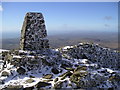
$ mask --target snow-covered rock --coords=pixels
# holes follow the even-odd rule
[[[49,50],[49,52],[43,54],[29,51],[23,51],[19,50],[7,51],[7,55],[6,53],[3,59],[2,57],[1,63],[2,67],[0,75],[0,87],[1,89],[5,88],[20,88],[18,89],[24,88],[29,89],[42,88],[46,89],[61,88],[73,88],[90,89],[111,88],[116,89],[120,88],[120,72],[118,68],[115,67],[118,65],[114,65],[111,69],[111,66],[108,66],[104,67],[104,64],[103,66],[100,58],[102,57],[107,59],[102,62],[108,61],[112,58],[112,55],[115,55],[119,54],[118,52],[110,49],[102,49],[104,50],[103,54],[100,48],[101,46],[96,45],[82,44],[82,47],[75,45],[77,46],[73,46],[70,48],[66,48],[66,50],[62,49],[53,50]],[[75,55],[82,55],[85,54],[87,58],[78,58],[77,59]],[[88,53],[88,49],[89,50],[93,51],[89,48],[94,48],[95,51],[92,56],[92,54]],[[23,74],[19,73],[19,71],[25,71]],[[113,58],[119,60],[116,55]],[[4,51],[3,49],[2,53],[6,52],[6,50]],[[67,57],[63,57],[65,53]],[[99,60],[91,60],[95,58]],[[108,54],[104,54],[105,51]],[[22,68],[22,70],[18,69]],[[82,48],[84,49],[79,49]]]
[[[104,48],[96,44],[85,43],[81,44],[80,42],[80,44],[73,46],[69,46],[73,48],[67,48],[67,50],[64,50],[64,48],[62,49],[60,49],[63,57],[72,59],[87,59],[93,63],[96,63],[101,66],[105,68],[109,68],[118,69],[120,68],[120,53],[114,50],[108,48]]]

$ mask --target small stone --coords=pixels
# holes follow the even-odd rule
[[[48,82],[53,81],[53,79],[49,79],[47,80],[43,80],[43,82]]]
[[[69,71],[74,71],[74,68],[72,68],[66,67],[65,69]]]
[[[58,81],[58,78],[57,78],[53,81],[56,82]]]
[[[31,83],[35,81],[33,79],[29,79],[25,81],[28,83]]]
[[[29,77],[31,78],[35,78],[35,76],[30,75]]]

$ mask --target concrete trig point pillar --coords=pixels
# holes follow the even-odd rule
[[[44,18],[42,14],[43,13],[38,13],[30,12],[26,14],[22,28],[21,32],[20,47],[21,50],[31,50],[29,51],[36,50],[40,50],[45,48],[49,48],[49,46],[48,39],[45,38],[47,35],[45,23]]]

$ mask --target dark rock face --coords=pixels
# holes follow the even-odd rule
[[[43,13],[36,13],[30,12],[26,14],[22,28],[21,33],[20,48],[22,50],[40,50],[44,48],[49,48],[49,46],[48,39],[45,39],[45,38],[47,35],[45,24],[44,18],[42,14]]]
[[[42,87],[50,86],[52,84],[45,82],[40,82],[35,86],[39,89]]]
[[[15,85],[13,86],[11,85],[2,90],[22,90],[23,88],[23,86],[21,85]]]
[[[114,50],[106,48],[104,48],[100,46],[95,44],[86,43],[82,44],[84,43],[73,46],[75,47],[69,48],[67,50],[63,50],[63,52],[61,48],[61,53],[68,56],[68,57],[72,59],[72,58],[79,59],[87,59],[92,62],[95,63],[96,63],[100,66],[104,67],[105,68],[110,68],[119,69],[120,65],[120,58],[119,60],[120,56],[120,53]]]
[[[25,74],[26,70],[23,68],[21,67],[17,69],[17,72],[20,74]]]
[[[58,69],[54,68],[51,69],[52,73],[56,74],[60,74],[59,73]]]

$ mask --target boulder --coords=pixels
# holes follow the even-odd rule
[[[25,81],[28,83],[31,83],[35,81],[33,79],[29,79]]]
[[[38,60],[32,60],[31,59],[30,64],[34,64],[34,65],[39,63]]]
[[[74,68],[72,68],[66,67],[65,69],[69,71],[74,71]]]
[[[5,55],[5,56],[4,60],[10,62],[13,58],[14,57],[10,54],[9,54]]]
[[[83,54],[81,59],[88,59],[88,57],[84,54]]]
[[[4,80],[0,80],[0,84],[4,84],[5,83]]]
[[[59,78],[60,76],[62,81],[64,79],[68,76],[69,77],[73,74],[69,71],[66,72],[59,76]]]
[[[70,62],[66,61],[61,64],[61,68],[65,68],[64,69],[68,68],[72,68],[72,64]]]
[[[75,76],[82,77],[86,76],[88,72],[86,71],[77,71],[72,74]]]
[[[87,70],[87,66],[78,66],[74,71],[74,72],[83,70],[86,71]]]
[[[63,85],[63,82],[62,81],[58,81],[60,82],[55,83],[53,88],[57,89],[61,89]]]
[[[57,74],[59,74],[59,70],[57,68],[53,68],[51,69],[52,73]]]
[[[39,90],[41,88],[44,87],[52,85],[50,84],[52,83],[42,82],[38,82],[36,86]]]
[[[5,60],[5,58],[9,52],[7,51],[2,51],[1,56],[2,54],[2,60]]]
[[[70,81],[76,83],[78,83],[81,78],[77,76],[73,75],[70,77]]]
[[[43,80],[43,82],[49,82],[54,80],[52,79],[46,79],[48,80]]]
[[[54,82],[57,82],[58,80],[58,78],[55,78]]]
[[[70,77],[70,81],[75,83],[78,84],[81,79],[85,77],[88,73],[85,71],[83,72],[77,71],[73,73]]]
[[[23,67],[19,67],[17,70],[18,73],[21,74],[25,74],[26,71]]]
[[[44,65],[51,66],[52,64],[48,62],[46,58],[41,58],[41,60],[43,64]]]
[[[96,74],[92,77],[97,81],[102,82],[107,80],[107,78],[105,76],[97,74]]]
[[[51,74],[46,74],[48,75],[44,75],[43,78],[48,79],[50,79],[54,76]]]
[[[30,75],[29,77],[31,78],[35,78],[35,76]]]
[[[9,72],[5,71],[4,70],[1,74],[1,76],[9,76],[11,74]]]
[[[6,89],[4,90],[22,90],[23,88],[23,86],[21,85],[10,85],[8,86],[2,90]]]
[[[120,76],[116,74],[117,75],[110,76],[108,80],[111,81],[120,81]]]
[[[60,90],[59,89],[61,90],[61,88],[66,89],[64,87],[66,83],[67,85],[67,80],[64,81],[60,81],[56,83],[55,83],[53,88],[56,89]]]

